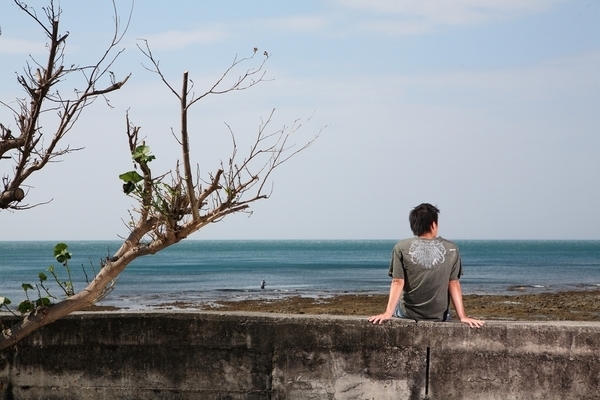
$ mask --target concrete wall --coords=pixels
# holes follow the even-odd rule
[[[490,322],[482,329],[476,331],[458,323],[419,323],[395,320],[381,326],[372,326],[365,318],[347,317],[195,312],[127,313],[96,313],[78,313],[46,327],[12,348],[0,353],[0,399],[405,399],[600,399],[600,323],[520,323]],[[10,325],[10,317],[3,317],[3,324]]]

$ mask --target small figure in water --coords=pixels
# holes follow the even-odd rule
[[[262,280],[261,283],[261,289],[265,289],[265,284],[266,284],[265,280]]]

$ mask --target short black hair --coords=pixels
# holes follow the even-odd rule
[[[412,231],[415,236],[421,236],[431,231],[432,224],[435,222],[437,225],[438,219],[439,209],[436,207],[428,203],[422,203],[414,208],[409,214],[409,218],[410,226]]]

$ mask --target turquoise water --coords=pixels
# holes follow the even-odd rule
[[[154,255],[141,258],[129,265],[119,278],[115,290],[99,304],[138,308],[180,300],[207,301],[222,299],[275,298],[287,295],[317,296],[344,293],[387,293],[390,281],[387,271],[394,240],[308,241],[185,241]],[[600,241],[468,241],[456,241],[462,254],[464,274],[461,280],[464,293],[497,294],[533,293],[542,291],[581,290],[600,287]],[[65,277],[64,268],[53,259],[54,242],[0,242],[0,296],[8,297],[15,303],[24,299],[21,283],[36,284],[38,272],[43,272],[52,264]],[[85,286],[86,272],[90,280],[100,260],[118,249],[119,242],[111,241],[67,242],[73,257],[70,263],[77,291]],[[265,289],[260,288],[261,280],[265,280]]]

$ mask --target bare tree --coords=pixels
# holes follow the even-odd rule
[[[193,85],[187,71],[183,73],[182,86],[179,92],[167,81],[147,43],[139,48],[151,64],[150,70],[156,73],[180,103],[180,127],[178,139],[181,150],[181,161],[177,161],[173,170],[154,177],[150,165],[154,158],[148,145],[139,137],[140,127],[134,125],[126,115],[126,133],[135,168],[120,175],[125,193],[137,200],[137,206],[131,211],[130,232],[116,253],[106,258],[94,279],[81,291],[53,305],[38,307],[15,325],[4,330],[0,338],[0,350],[16,343],[37,329],[67,315],[71,312],[88,308],[106,295],[117,277],[133,260],[146,255],[155,253],[184,239],[208,224],[219,221],[229,214],[247,211],[251,203],[269,197],[271,193],[270,178],[274,170],[314,142],[318,135],[299,147],[291,143],[290,138],[303,124],[298,119],[289,126],[271,128],[273,112],[258,127],[253,143],[244,157],[239,155],[235,137],[230,129],[232,140],[232,153],[226,162],[221,162],[214,172],[202,178],[197,170],[192,172],[188,126],[188,111],[206,96],[224,94],[247,89],[261,82],[265,76],[264,65],[270,56],[266,51],[260,57],[256,47],[251,56],[234,60],[214,85],[201,95],[194,95]],[[243,72],[229,84],[231,76],[241,68]],[[259,58],[257,66],[246,68],[247,63],[255,62]]]
[[[27,195],[24,184],[32,174],[45,168],[51,161],[76,150],[66,145],[60,146],[68,132],[72,129],[82,111],[100,97],[106,99],[105,95],[121,88],[127,82],[128,76],[118,82],[110,69],[122,51],[117,48],[127,28],[121,29],[114,0],[114,32],[111,42],[98,60],[91,64],[83,66],[77,65],[65,66],[65,49],[68,33],[61,34],[59,28],[61,9],[51,0],[49,6],[42,9],[44,16],[40,17],[35,10],[22,1],[14,0],[15,5],[32,18],[35,23],[40,26],[46,35],[48,55],[45,62],[39,62],[32,57],[17,80],[24,90],[26,98],[17,99],[15,106],[1,101],[1,105],[8,108],[14,116],[16,128],[11,130],[10,124],[0,124],[0,160],[13,162],[12,173],[3,176],[0,191],[0,209],[22,210],[36,206],[20,203]],[[82,77],[81,86],[75,88],[66,96],[58,88],[58,84],[71,77],[78,78]],[[55,125],[54,129],[49,127],[52,121]]]

